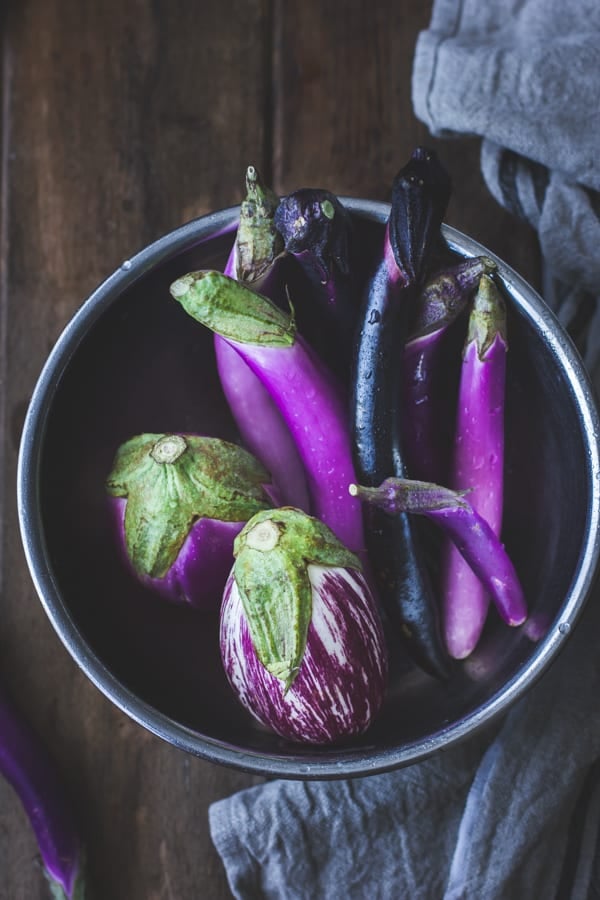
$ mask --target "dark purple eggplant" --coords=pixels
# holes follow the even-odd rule
[[[275,213],[275,225],[282,236],[286,252],[293,257],[305,276],[308,285],[291,283],[292,301],[295,305],[299,330],[333,371],[344,380],[348,381],[351,365],[353,336],[356,325],[359,302],[356,281],[351,270],[353,228],[349,212],[333,193],[322,189],[302,188],[282,198]]]
[[[368,284],[359,321],[352,381],[352,420],[355,466],[359,482],[374,487],[390,476],[405,477],[401,443],[401,360],[408,324],[414,312],[417,294],[424,281],[429,254],[440,238],[441,223],[450,194],[450,179],[433,152],[417,147],[408,163],[398,174],[393,184],[391,213],[386,228],[382,258]],[[374,508],[367,511],[367,544],[375,578],[388,615],[406,639],[406,646],[422,668],[438,677],[447,677],[449,661],[440,634],[438,608],[412,525],[406,514],[390,517]]]

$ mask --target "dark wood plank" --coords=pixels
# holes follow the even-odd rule
[[[276,0],[275,59],[274,177],[277,189],[284,193],[305,186],[322,186],[339,194],[382,200],[388,199],[392,179],[418,143],[433,145],[453,177],[454,191],[446,221],[483,242],[531,280],[537,278],[537,244],[532,230],[503,211],[486,190],[479,168],[479,140],[464,137],[443,141],[432,138],[423,124],[414,115],[411,98],[411,70],[417,35],[429,24],[431,4],[412,0],[374,2],[355,0],[350,3],[305,3],[295,5],[293,15],[284,0]]]
[[[62,765],[77,796],[90,846],[91,865],[99,896],[119,900],[199,896],[229,896],[222,867],[208,835],[207,810],[209,802],[257,780],[186,756],[146,733],[114,708],[79,672],[50,627],[27,574],[18,532],[14,494],[17,449],[24,412],[36,377],[57,335],[85,296],[125,258],[166,231],[203,212],[237,202],[249,157],[260,166],[266,162],[264,121],[269,25],[267,0],[222,0],[217,5],[182,1],[145,3],[110,0],[100,4],[75,0],[32,0],[11,5],[5,26],[3,123],[4,127],[3,273],[2,316],[6,323],[3,398],[6,410],[5,455],[2,476],[5,493],[0,644],[0,672]],[[47,898],[48,890],[34,862],[35,847],[27,824],[10,789],[0,783],[0,897],[4,900]]]

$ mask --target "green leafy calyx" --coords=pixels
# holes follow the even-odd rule
[[[125,517],[125,540],[128,554],[135,569],[141,574],[157,578],[163,577],[174,562],[194,523],[201,518],[210,518],[228,522],[245,522],[258,511],[269,507],[270,501],[263,487],[269,482],[269,475],[253,456],[235,444],[215,438],[174,434],[142,434],[127,441],[118,450],[107,483],[107,490],[113,496],[127,498]]]
[[[248,283],[253,283],[264,275],[284,249],[282,237],[274,226],[274,214],[279,202],[278,196],[265,185],[257,169],[253,166],[249,166],[246,173],[246,197],[240,207],[240,219],[236,239],[236,275],[238,280]]]
[[[311,564],[323,566],[361,569],[360,562],[321,521],[293,508],[283,508],[259,512],[249,520],[236,538],[234,545],[234,576],[257,656],[266,669],[283,683],[284,691],[288,690],[299,671],[306,647],[307,635],[312,613],[312,589],[308,568]]]
[[[466,345],[473,342],[477,348],[478,357],[483,360],[497,337],[500,337],[506,344],[506,308],[504,300],[494,281],[489,275],[485,274],[480,278],[478,288],[474,298],[469,318],[468,330]]]
[[[296,330],[293,318],[269,300],[245,285],[217,271],[205,270],[186,274],[171,284],[170,292],[190,316],[224,338],[239,342],[271,347],[291,347],[294,343]]]

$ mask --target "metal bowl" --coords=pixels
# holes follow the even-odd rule
[[[491,614],[478,649],[443,684],[407,664],[395,673],[383,712],[366,735],[343,746],[321,748],[292,744],[258,727],[237,702],[226,683],[219,658],[217,617],[170,606],[135,583],[120,561],[114,543],[103,485],[118,444],[138,432],[188,431],[236,439],[236,431],[220,389],[214,363],[211,334],[192,323],[169,295],[169,283],[188,270],[223,266],[232,242],[239,209],[232,208],[198,219],[170,233],[122,264],[84,303],[60,336],[38,380],[25,422],[18,469],[18,497],[21,532],[31,574],[44,607],[58,635],[83,671],[114,703],[141,725],[178,747],[212,761],[256,773],[294,778],[344,778],[379,772],[410,764],[462,739],[503,712],[527,691],[558,654],[576,623],[590,590],[599,558],[599,420],[590,384],[573,344],[535,291],[490,251],[448,226],[443,230],[450,247],[462,256],[485,254],[495,259],[509,298],[509,356],[506,414],[506,502],[504,540],[523,582],[531,610],[530,620],[519,629],[509,629]],[[389,211],[387,204],[344,199],[354,218],[364,249],[378,246]]]

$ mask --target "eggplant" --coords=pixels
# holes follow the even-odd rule
[[[355,480],[345,401],[339,385],[297,332],[294,320],[266,298],[215,270],[189,273],[176,280],[170,287],[171,294],[195,320],[221,335],[231,345],[258,376],[276,404],[294,439],[307,474],[312,514],[323,521],[352,552],[364,552],[364,536],[360,503],[348,494],[348,484]]]
[[[54,763],[40,740],[11,699],[0,688],[0,773],[14,789],[20,799],[37,840],[46,877],[53,896],[58,900],[85,900],[88,888],[85,859],[85,850],[70,798]]]
[[[294,282],[291,291],[296,310],[300,332],[334,372],[346,383],[350,373],[353,338],[359,307],[355,278],[351,269],[353,227],[350,213],[334,194],[324,189],[302,188],[280,199],[273,222],[283,239],[286,253],[293,257],[305,277],[306,287],[301,283],[297,289],[299,301],[295,302]]]
[[[221,654],[226,675],[238,699],[253,716],[270,729],[287,739],[314,744],[334,743],[365,732],[383,705],[388,671],[387,651],[377,605],[362,571],[358,557],[349,551],[321,521],[289,507],[257,513],[244,527],[234,542],[235,564],[224,591],[220,630]]]
[[[417,294],[423,283],[430,254],[440,237],[442,219],[450,194],[450,179],[433,152],[417,147],[408,163],[398,174],[393,184],[391,212],[386,228],[381,260],[367,285],[357,336],[352,382],[352,431],[355,465],[359,482],[368,486],[376,486],[389,476],[404,477],[405,469],[401,444],[401,359],[409,322],[413,316]],[[448,658],[441,639],[438,608],[412,524],[405,513],[390,517],[371,507],[366,513],[368,550],[379,592],[389,618],[397,628],[413,658],[423,669],[440,678],[446,678],[449,672]]]
[[[402,352],[402,420],[411,423],[403,432],[403,450],[407,473],[414,479],[443,483],[447,480],[448,458],[447,448],[453,437],[454,425],[454,410],[448,399],[456,366],[453,357],[454,342],[448,340],[450,327],[466,308],[482,274],[494,271],[497,264],[485,257],[475,257],[439,271],[427,281],[417,298],[415,316],[410,335]]]
[[[118,450],[106,484],[114,517],[118,546],[130,569],[141,582],[158,594],[175,603],[184,603],[201,610],[218,609],[223,588],[233,562],[233,541],[245,522],[258,511],[273,505],[273,496],[266,491],[271,477],[252,455],[235,444],[217,438],[176,434],[142,434],[129,439]]]
[[[292,437],[277,407],[259,378],[236,351],[220,335],[214,334],[215,358],[222,388],[244,445],[268,470],[277,489],[281,502],[309,511],[309,498],[305,471]],[[279,276],[283,246],[281,237],[274,228],[273,220],[278,198],[263,182],[257,170],[251,165],[246,172],[246,197],[240,207],[240,221],[233,246],[224,273],[263,292],[273,300],[282,292]]]
[[[469,318],[468,332],[464,347],[457,402],[457,415],[449,486],[456,490],[468,490],[471,504],[488,523],[497,536],[501,533],[504,497],[504,413],[507,352],[506,313],[504,301],[492,278],[484,274],[480,280]],[[470,654],[477,644],[486,619],[489,602],[488,593],[452,543],[447,542],[442,554],[440,581],[443,610],[443,627],[446,644],[451,655],[460,659]]]
[[[415,480],[390,478],[385,480],[378,488],[369,488],[356,485],[349,486],[350,493],[363,501],[376,505],[390,515],[396,515],[400,512],[424,515],[438,525],[452,542],[457,551],[492,598],[502,619],[510,626],[522,625],[527,617],[527,607],[522,587],[514,566],[503,545],[490,525],[474,508],[466,491],[458,492],[436,484]],[[468,619],[459,622],[457,609],[456,630],[471,630]],[[461,610],[466,617],[471,613],[467,607]]]

